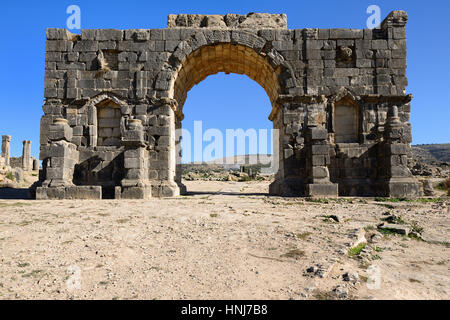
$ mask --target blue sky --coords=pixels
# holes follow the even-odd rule
[[[66,8],[72,4],[80,5],[82,17],[81,28],[116,28],[120,29],[139,28],[165,28],[168,14],[183,13],[220,14],[233,13],[245,14],[254,12],[287,13],[289,29],[310,27],[325,28],[366,28],[366,8],[373,4],[380,6],[382,19],[391,11],[399,9],[409,12],[409,21],[407,26],[408,44],[408,92],[414,95],[411,118],[414,144],[433,143],[450,143],[450,100],[448,96],[450,68],[450,1],[381,1],[377,0],[315,1],[268,1],[264,0],[254,1],[179,1],[175,0],[167,1],[73,1],[2,1],[0,15],[0,27],[2,31],[2,49],[0,53],[0,95],[0,134],[8,134],[12,136],[11,152],[13,156],[21,156],[22,140],[32,140],[32,154],[37,158],[39,151],[39,123],[42,112],[44,76],[45,28],[50,27],[66,28]],[[185,105],[183,127],[192,129],[194,120],[203,120],[203,129],[218,128],[225,132],[225,128],[271,128],[271,123],[267,118],[271,109],[268,97],[260,86],[245,76],[220,74],[209,77],[190,91]]]

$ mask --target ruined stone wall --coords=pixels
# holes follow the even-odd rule
[[[411,97],[406,95],[406,12],[395,11],[388,16],[379,29],[352,30],[348,29],[287,29],[286,15],[253,14],[245,15],[169,15],[167,29],[114,30],[110,29],[82,30],[81,35],[74,35],[63,29],[47,29],[44,115],[41,120],[41,159],[46,164],[41,178],[44,188],[52,187],[52,181],[45,172],[50,168],[60,171],[60,178],[66,165],[74,178],[67,178],[63,187],[90,185],[114,188],[114,196],[118,196],[117,186],[124,186],[124,181],[136,181],[135,186],[151,184],[152,196],[176,196],[183,188],[175,160],[180,157],[176,147],[180,141],[175,135],[175,128],[180,128],[184,117],[182,108],[190,88],[211,74],[220,72],[245,74],[262,85],[271,99],[273,109],[269,118],[280,131],[279,159],[280,163],[276,182],[271,188],[271,192],[277,194],[307,194],[306,185],[314,180],[313,173],[319,170],[307,158],[320,159],[306,150],[305,135],[308,127],[319,126],[325,130],[327,138],[318,142],[312,137],[310,143],[329,144],[329,184],[336,183],[342,196],[361,192],[354,185],[365,183],[369,185],[363,195],[376,193],[375,185],[380,179],[379,169],[374,168],[380,154],[373,149],[384,141],[384,125],[388,119],[389,110],[396,106],[399,116],[403,142],[409,145],[411,138],[409,119]],[[98,118],[97,109],[112,103],[120,110],[120,127],[122,139],[119,147],[98,145]],[[358,131],[354,143],[343,145],[335,142],[335,107],[340,103],[349,103],[355,107]],[[52,143],[65,140],[77,153],[72,165],[53,163]],[[142,149],[142,159],[138,161],[127,160],[126,152],[130,147],[131,141]],[[51,128],[57,119],[66,119],[68,124],[58,128],[64,132],[53,137]],[[128,123],[139,119],[140,125],[130,130]],[[131,131],[138,130],[130,140],[124,138]]]

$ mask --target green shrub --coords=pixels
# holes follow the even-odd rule
[[[365,248],[367,244],[366,243],[362,243],[357,246],[352,248],[350,248],[348,253],[349,257],[354,257],[359,256],[359,255],[364,248]]]
[[[7,173],[6,178],[10,180],[15,180],[15,178],[12,172],[11,171]]]

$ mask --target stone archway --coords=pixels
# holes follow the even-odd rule
[[[280,115],[276,116],[277,112],[280,108],[279,98],[289,92],[289,85],[296,87],[296,81],[292,70],[277,51],[269,47],[264,39],[246,32],[235,32],[234,37],[241,39],[248,39],[245,43],[233,41],[231,38],[196,47],[195,36],[180,44],[169,59],[173,65],[166,95],[175,102],[175,129],[181,129],[184,117],[183,108],[188,92],[194,85],[198,84],[209,76],[221,72],[245,75],[259,84],[266,92],[273,108],[267,118],[273,122],[273,127],[277,132],[274,137],[274,154],[273,161],[277,162],[275,166],[277,179],[276,184],[280,184],[284,177],[281,164],[284,160],[281,147],[283,136],[277,133],[284,131],[284,125]],[[175,136],[175,149],[173,157],[177,164],[181,164],[180,141],[182,136]],[[175,181],[182,194],[186,190],[181,181],[181,165],[176,165]],[[158,77],[167,76],[166,72],[162,71]]]
[[[74,166],[82,163],[84,153],[111,161],[113,153],[108,147],[123,151],[123,178],[120,183],[110,181],[116,198],[139,198],[177,196],[184,187],[178,183],[176,164],[176,129],[181,127],[184,103],[189,89],[211,74],[222,72],[245,74],[260,84],[269,96],[273,108],[269,118],[280,132],[278,142],[279,168],[270,190],[271,194],[297,196],[334,196],[343,195],[413,196],[419,194],[418,186],[407,167],[411,139],[411,126],[409,122],[411,96],[406,94],[406,12],[394,11],[387,16],[378,29],[287,29],[286,15],[251,13],[247,15],[170,15],[166,29],[142,29],[120,30],[110,29],[82,30],[81,35],[74,35],[63,29],[47,29],[44,114],[41,120],[41,150],[40,155],[43,165],[36,197],[40,199],[55,198],[97,198],[103,195],[98,185],[73,186]],[[101,136],[103,146],[97,146],[96,107],[108,98],[115,108],[121,110],[120,143],[118,147],[117,125],[118,111],[108,117],[115,122],[104,131],[117,130],[114,136]],[[337,129],[346,136],[354,130],[356,139],[342,139],[345,143],[335,143],[334,106],[344,95],[351,97],[354,113],[343,111],[344,126]],[[349,130],[344,123],[352,118]]]

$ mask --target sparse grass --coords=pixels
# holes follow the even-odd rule
[[[15,179],[14,175],[10,170],[6,175],[5,177],[10,180],[14,181]]]
[[[376,245],[375,251],[378,252],[382,252],[385,251],[381,248],[377,246]]]
[[[407,224],[402,218],[401,216],[397,216],[393,215],[394,216],[389,216],[383,219],[385,221],[389,223],[404,225]]]
[[[218,217],[218,214],[214,213],[213,213],[209,215],[211,216],[210,217],[214,218]]]
[[[26,262],[24,263],[18,263],[18,265],[16,265],[20,268],[23,268],[29,266],[30,264]]]
[[[304,232],[302,233],[298,233],[294,236],[296,236],[296,238],[304,240],[308,238],[312,233],[310,232]]]
[[[394,231],[389,229],[378,229],[379,232],[385,236],[396,235],[398,234]]]
[[[372,260],[381,260],[381,257],[378,255],[372,255],[371,259],[372,257]]]
[[[306,201],[314,203],[324,204],[328,204],[329,203],[331,199],[319,198],[307,198]]]
[[[367,226],[363,229],[367,232],[376,230],[377,229],[373,226],[369,225]]]
[[[434,203],[441,202],[444,200],[441,198],[421,198],[417,199],[417,202],[424,203]]]
[[[36,269],[38,270],[32,270],[31,273],[21,275],[23,276],[21,277],[27,278],[31,277],[35,278],[41,274],[43,270],[42,270]]]
[[[305,255],[304,251],[298,249],[294,249],[282,255],[281,256],[281,257],[292,258],[296,259]]]
[[[306,198],[306,201],[309,202],[322,204],[326,204],[334,202],[337,203],[347,203],[351,204],[355,202],[355,199],[351,198]]]
[[[362,251],[366,246],[368,244],[364,243],[362,243],[357,246],[349,249],[349,250],[348,254],[351,258],[359,256]]]
[[[124,219],[118,219],[117,222],[120,223],[125,223],[130,221],[130,219],[126,218],[122,218]]]
[[[419,198],[415,199],[403,198],[381,198],[379,197],[374,199],[375,202],[379,202],[379,205],[383,205],[389,209],[393,209],[396,208],[388,204],[383,204],[383,202],[394,203],[400,203],[404,202],[409,203],[417,202],[422,203],[432,203],[441,202],[444,200],[441,198]]]
[[[314,298],[318,300],[335,300],[335,296],[330,292],[320,291],[316,291],[313,295]]]

